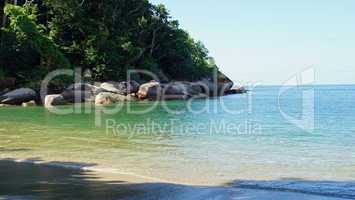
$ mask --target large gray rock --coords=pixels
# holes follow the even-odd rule
[[[101,92],[103,92],[103,90],[101,88],[94,86],[90,84],[84,83],[75,83],[63,91],[61,95],[62,95],[65,101],[72,103],[92,102],[96,101],[95,100],[95,96]]]
[[[220,74],[216,80],[209,78],[202,79],[201,81],[196,82],[196,84],[200,85],[201,89],[202,89],[204,94],[211,96],[222,96],[227,94],[232,88],[234,84],[229,78],[222,74]]]
[[[154,97],[154,91],[156,94],[159,87],[160,89],[160,83],[156,81],[150,81],[150,82],[143,84],[140,86],[137,94],[138,98],[144,100],[142,99],[146,99],[153,95]]]
[[[220,96],[226,95],[228,92],[229,91],[231,90],[234,84],[233,82],[221,82],[217,84],[219,85],[218,86],[217,95]]]
[[[139,88],[140,85],[136,82],[135,81],[125,82],[111,82],[113,81],[109,82],[102,83],[100,87],[104,90],[108,92],[124,95],[126,95],[138,92]]]
[[[234,84],[233,81],[224,74],[220,72],[218,76],[217,82],[218,90],[217,92],[218,96],[226,95],[227,92],[231,90]]]
[[[238,87],[240,88],[235,88],[230,90],[226,92],[226,95],[240,94],[244,94],[248,92],[248,90],[243,87]]]
[[[5,94],[0,97],[0,102],[1,104],[20,105],[25,102],[31,101],[36,99],[36,92],[33,90],[29,88],[22,88],[11,91]]]
[[[138,99],[134,96],[132,95],[122,95],[109,92],[103,92],[99,94],[98,94],[95,99],[95,105],[107,105],[116,103],[120,102],[124,102],[135,101]]]
[[[47,95],[45,98],[44,102],[44,106],[45,108],[49,108],[60,105],[64,105],[68,103],[67,102],[62,95],[58,94],[56,95]]]
[[[192,97],[200,96],[202,92],[202,90],[200,86],[190,82],[170,82],[172,83],[164,84],[162,86],[162,94],[161,99],[166,100],[183,100],[188,99]]]
[[[5,90],[0,90],[0,96],[1,96],[9,92],[11,90],[7,89],[3,89]]]
[[[194,83],[188,82],[173,82],[165,84],[158,84],[155,82],[151,82],[146,84],[142,85],[144,87],[141,87],[139,93],[138,91],[138,95],[140,99],[159,100],[185,100],[191,98],[191,97],[200,96],[202,92],[201,86]]]

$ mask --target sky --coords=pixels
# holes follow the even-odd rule
[[[223,72],[237,83],[244,84],[256,83],[270,85],[278,85],[282,84],[292,77],[310,67],[315,69],[315,80],[317,84],[355,84],[355,0],[227,0],[151,0],[153,4],[164,3],[174,18],[179,20],[181,27],[186,30],[197,40],[201,40],[210,51],[210,56],[214,57],[218,65]]]

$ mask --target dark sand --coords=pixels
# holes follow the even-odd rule
[[[167,199],[178,200],[198,200],[213,199],[254,200],[333,200],[337,200],[340,198],[317,196],[298,193],[270,191],[242,189],[233,188],[226,186],[214,187],[208,186],[194,186],[165,183],[155,183],[151,181],[140,179],[126,175],[108,174],[97,172],[92,172],[75,169],[17,162],[9,160],[2,160],[0,163],[0,199],[23,200],[41,199],[42,200],[89,200],[93,199],[98,200],[109,200],[124,199],[131,200],[140,199],[163,200]]]

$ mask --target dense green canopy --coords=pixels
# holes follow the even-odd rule
[[[172,19],[164,5],[153,5],[147,0],[54,0],[16,1],[18,6],[12,5],[16,2],[8,0],[0,9],[5,11],[1,15],[2,22],[0,54],[0,77],[15,77],[25,83],[34,82],[43,78],[45,74],[54,69],[79,67],[92,70],[93,80],[101,81],[106,80],[120,80],[125,79],[127,69],[145,69],[153,72],[164,78],[176,80],[196,80],[208,76],[216,66],[208,55],[208,51],[201,42],[194,41],[187,32],[179,28],[179,22]],[[137,77],[138,80],[146,77]]]

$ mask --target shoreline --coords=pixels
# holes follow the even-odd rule
[[[126,102],[133,102],[149,100],[150,101],[160,101],[181,100],[186,101],[192,99],[206,98],[238,94],[244,94],[248,91],[243,87],[233,88],[234,83],[229,79],[223,82],[213,81],[209,79],[204,79],[193,82],[185,81],[171,81],[167,83],[162,83],[158,81],[154,80],[147,82],[139,83],[135,81],[126,81],[117,82],[111,81],[99,83],[77,82],[61,89],[61,93],[55,94],[52,92],[48,92],[48,88],[39,90],[38,88],[15,87],[11,89],[7,88],[0,89],[0,103],[1,107],[11,106],[16,106],[29,107],[38,105],[42,105],[47,109],[62,105],[69,105],[77,103],[91,103],[97,106],[111,105]]]
[[[0,158],[0,162],[4,161],[8,162],[12,162],[21,164],[25,164],[37,166],[42,167],[40,166],[55,168],[74,170],[79,170],[85,172],[90,172],[99,174],[103,175],[104,174],[116,175],[113,177],[116,177],[123,176],[127,178],[131,181],[135,182],[139,181],[140,182],[158,182],[165,183],[182,184],[182,183],[167,181],[162,179],[131,173],[119,172],[116,170],[112,168],[103,168],[92,166],[86,166],[78,164],[66,164],[54,161],[39,161],[27,159],[18,158],[12,159],[13,158],[5,159],[7,158],[3,159]]]
[[[107,192],[114,193],[118,192],[117,197],[113,197],[108,199],[167,199],[185,199],[190,200],[201,199],[226,199],[230,198],[239,200],[270,200],[286,199],[325,200],[336,200],[353,199],[319,194],[312,194],[304,192],[255,188],[234,187],[230,185],[210,186],[197,185],[197,186],[186,184],[169,182],[151,177],[142,176],[134,174],[120,173],[98,168],[69,164],[61,164],[54,162],[47,163],[43,161],[35,161],[20,159],[0,159],[0,166],[6,165],[12,167],[4,168],[0,172],[0,176],[3,177],[2,173],[8,173],[5,171],[16,171],[10,174],[15,174],[14,180],[21,179],[25,180],[32,179],[42,179],[40,185],[47,184],[53,184],[60,188],[63,187],[79,186],[84,188],[83,190],[95,191],[96,198],[105,199],[103,195]],[[24,188],[29,187],[37,187],[36,181],[24,183]],[[0,191],[0,197],[14,197],[11,195],[6,195],[6,191]],[[16,181],[12,187],[21,187],[23,181]],[[29,196],[41,195],[31,190]],[[4,184],[8,181],[5,177],[0,184]],[[74,199],[87,199],[87,197],[82,197],[78,196]],[[58,179],[62,179],[59,184],[50,182],[52,181],[56,182]],[[27,199],[26,195],[18,195],[23,199]],[[102,192],[96,192],[97,188]],[[57,194],[60,195],[68,195],[66,194]]]
[[[106,133],[104,128],[94,129],[90,128],[93,115],[74,115],[59,117],[47,112],[43,108],[27,109],[2,109],[1,138],[2,142],[0,152],[3,158],[19,158],[17,162],[38,163],[35,167],[28,166],[24,168],[36,168],[43,173],[47,172],[46,161],[58,172],[64,167],[77,171],[84,171],[92,176],[82,181],[95,177],[99,180],[121,180],[130,185],[129,188],[149,188],[144,191],[151,196],[158,195],[177,195],[175,191],[184,191],[192,200],[192,191],[200,197],[201,193],[214,195],[237,194],[236,199],[245,193],[250,200],[254,195],[273,196],[277,199],[290,199],[283,196],[297,196],[301,199],[331,199],[342,198],[355,199],[355,181],[352,156],[353,126],[351,122],[353,110],[341,117],[343,124],[333,121],[340,111],[347,110],[354,96],[347,92],[353,88],[336,88],[321,90],[316,102],[322,112],[319,113],[319,126],[313,134],[301,132],[278,115],[279,107],[272,101],[278,94],[278,88],[262,89],[255,92],[255,107],[258,111],[249,116],[236,116],[222,112],[221,115],[207,114],[195,115],[189,112],[182,116],[166,115],[159,109],[146,115],[136,116],[123,112],[111,117],[123,125],[138,124],[148,117],[157,121],[162,125],[171,119],[179,119],[184,125],[191,121],[196,124],[202,123],[210,119],[225,118],[232,122],[253,119],[262,125],[264,135],[230,137],[224,130],[216,137],[193,136],[204,131],[192,131],[188,136],[176,136],[176,130],[164,136],[149,135],[130,139]],[[238,108],[243,106],[239,103],[240,96],[226,98],[228,105]],[[217,181],[208,186],[201,186],[199,181]],[[293,92],[286,104],[296,104]],[[145,107],[139,103],[131,108],[138,110]],[[25,179],[18,179],[13,185],[21,185]],[[169,106],[178,108],[182,104],[173,102]],[[339,105],[339,109],[331,110],[329,105]],[[230,185],[224,186],[229,180],[234,181]],[[7,179],[0,178],[5,186]],[[183,184],[183,182],[192,182],[192,184]],[[318,194],[324,196],[310,197]],[[319,104],[324,100],[327,104]],[[1,173],[7,173],[4,168]],[[34,159],[29,161],[22,158]],[[202,105],[197,102],[196,106]],[[338,101],[340,95],[342,100]]]

